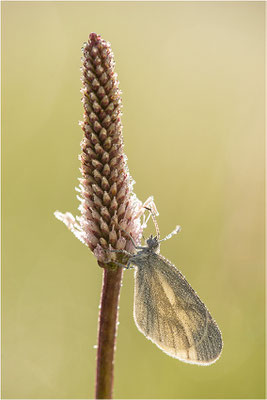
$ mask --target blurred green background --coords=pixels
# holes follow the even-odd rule
[[[2,398],[92,398],[94,394],[95,348],[102,272],[91,253],[52,215],[55,210],[76,212],[78,205],[74,188],[78,184],[81,131],[77,123],[82,117],[80,70],[81,46],[91,32],[96,32],[112,44],[123,97],[123,119],[125,148],[131,174],[136,181],[135,192],[142,201],[153,193],[160,214],[158,221],[163,237],[179,223],[182,227],[182,233],[161,245],[161,253],[178,266],[206,304],[222,330],[224,347],[221,359],[208,368],[185,364],[169,357],[138,332],[133,320],[133,271],[125,271],[121,297],[115,371],[114,397],[122,398],[264,398],[264,353],[264,2],[258,2],[13,2],[2,2],[2,222]],[[152,224],[144,234],[151,233]]]

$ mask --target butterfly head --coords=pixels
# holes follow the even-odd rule
[[[153,252],[156,252],[159,248],[159,241],[157,236],[153,237],[152,234],[146,241],[148,249],[149,250]]]

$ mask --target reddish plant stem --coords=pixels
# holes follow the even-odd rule
[[[98,340],[97,363],[96,377],[95,396],[96,399],[112,399],[113,383],[114,356],[116,337],[116,333],[118,314],[118,305],[123,269],[119,267],[115,270],[104,269],[100,310],[99,315]]]

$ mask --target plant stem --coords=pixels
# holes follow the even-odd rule
[[[123,269],[119,267],[116,270],[104,269],[103,278],[101,301],[99,316],[98,341],[97,362],[95,396],[96,399],[111,399],[113,390],[113,380],[114,358],[118,312],[118,305]]]

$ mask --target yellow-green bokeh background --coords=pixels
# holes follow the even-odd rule
[[[82,137],[78,122],[82,117],[80,70],[81,47],[90,32],[95,31],[112,44],[123,97],[123,118],[125,147],[131,174],[136,181],[135,191],[142,201],[153,193],[160,215],[158,220],[162,235],[168,234],[177,223],[183,227],[180,235],[162,245],[161,252],[180,268],[210,310],[221,328],[224,340],[222,359],[210,367],[188,365],[166,356],[136,329],[132,316],[133,302],[133,272],[125,272],[121,296],[115,372],[115,398],[264,398],[264,57],[264,2],[258,2],[98,2],[27,2],[16,3],[2,2],[2,140],[3,189],[2,330],[2,398],[93,398],[94,388],[96,331],[102,272],[91,253],[53,215],[54,209],[76,213],[78,203],[74,189],[79,175],[79,144]]]

